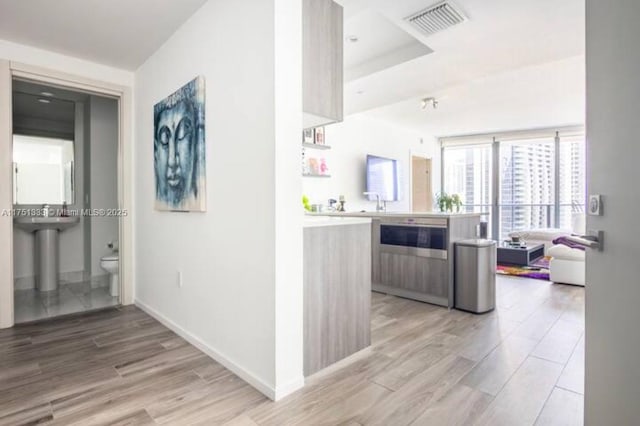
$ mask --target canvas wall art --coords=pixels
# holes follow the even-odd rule
[[[205,120],[205,88],[204,77],[199,76],[158,103],[154,107],[154,161],[155,183],[155,210],[168,211],[204,212],[206,207]]]

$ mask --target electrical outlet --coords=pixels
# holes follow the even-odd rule
[[[179,288],[182,288],[183,286],[182,274],[181,271],[178,271],[177,274],[177,284]]]

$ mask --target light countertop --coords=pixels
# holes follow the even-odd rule
[[[313,227],[336,226],[348,225],[371,224],[371,219],[366,217],[351,217],[345,216],[341,217],[337,217],[330,215],[306,215],[304,219],[304,228]]]

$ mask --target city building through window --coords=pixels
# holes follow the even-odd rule
[[[505,239],[510,232],[539,228],[562,228],[582,235],[585,231],[586,171],[586,161],[584,131],[572,129],[564,131],[542,131],[509,133],[471,137],[442,139],[442,190],[449,194],[460,194],[466,212],[484,212],[490,236],[496,239]]]

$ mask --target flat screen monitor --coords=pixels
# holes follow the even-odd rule
[[[379,194],[381,200],[386,201],[399,201],[399,178],[398,161],[393,159],[375,156],[371,155],[367,155],[366,176],[366,191]],[[370,201],[376,201],[376,196],[371,194],[367,196]]]

